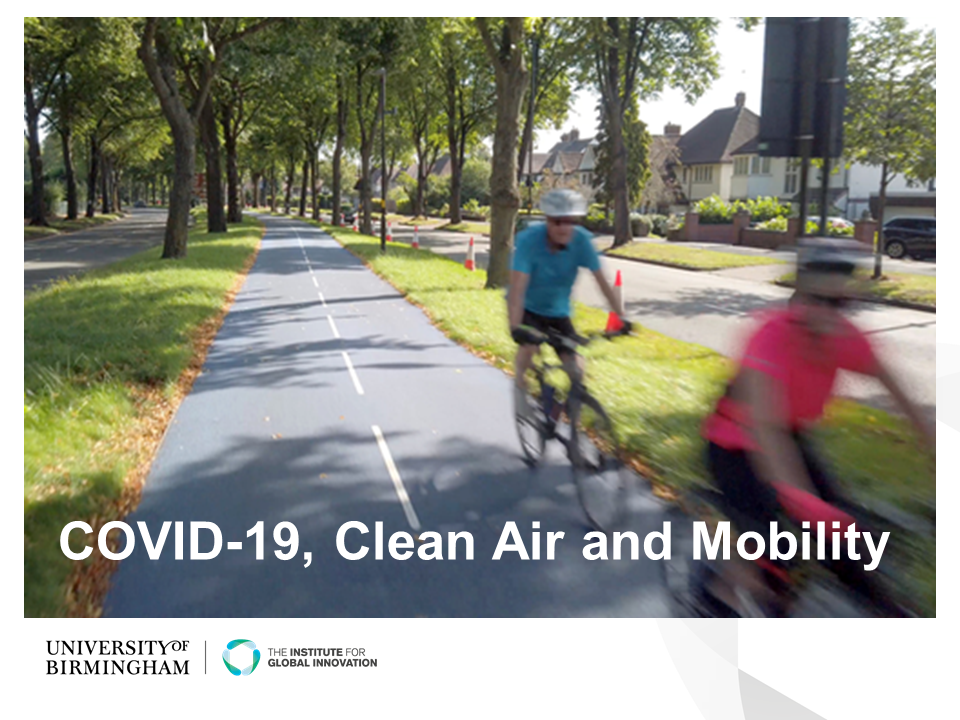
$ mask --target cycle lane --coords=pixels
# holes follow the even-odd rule
[[[510,379],[446,338],[424,315],[320,230],[295,221],[270,219],[260,256],[210,352],[202,375],[181,407],[153,467],[140,508],[127,522],[144,519],[154,533],[162,520],[205,520],[217,523],[223,534],[223,549],[215,560],[148,560],[139,536],[133,556],[122,562],[107,604],[107,614],[163,616],[411,616],[662,615],[658,568],[650,560],[591,562],[581,556],[585,529],[564,459],[554,450],[546,466],[533,474],[521,463],[512,417]],[[382,520],[385,532],[464,531],[473,534],[475,559],[432,561],[373,558],[373,529]],[[544,541],[548,532],[565,531],[555,560],[521,561],[511,552],[498,562],[490,560],[505,522],[515,520],[528,544],[534,520]],[[272,528],[281,521],[294,522],[301,536],[296,560],[282,561],[273,556]],[[341,557],[336,548],[336,530],[347,521],[361,521],[372,531],[367,536],[351,530],[347,546],[371,545],[370,556],[354,562]],[[265,526],[265,560],[255,561],[247,530],[262,519]],[[640,498],[643,532],[653,528],[654,501]],[[243,541],[243,550],[227,550],[228,541]],[[303,551],[312,552],[311,567],[303,568]]]

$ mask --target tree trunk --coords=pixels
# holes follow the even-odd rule
[[[99,168],[99,150],[95,134],[91,134],[90,139],[90,150],[89,169],[87,183],[87,204],[86,217],[93,218],[95,214],[96,200],[96,191]]]
[[[122,212],[121,199],[121,181],[122,173],[118,170],[114,170],[113,175],[112,188],[113,192],[112,195],[113,201],[112,201],[114,212],[118,213]]]
[[[311,216],[314,221],[319,221],[319,207],[317,185],[317,150],[311,149],[309,162],[310,170],[310,185],[312,214]]]
[[[342,157],[346,133],[346,125],[348,117],[348,109],[346,101],[343,95],[341,82],[339,76],[337,80],[338,89],[337,112],[337,125],[335,146],[333,158],[332,205],[335,211],[332,220],[335,226],[340,226],[340,209],[342,205]]]
[[[486,288],[498,288],[506,286],[509,281],[509,264],[517,212],[520,204],[517,173],[517,156],[516,151],[520,130],[520,112],[528,81],[528,74],[524,66],[522,20],[518,18],[505,19],[504,35],[499,53],[484,24],[481,28],[487,48],[489,59],[495,63],[497,99],[496,104],[496,123],[490,184],[491,196],[491,219],[490,252]],[[507,56],[501,51],[504,44],[509,48]]]
[[[417,189],[416,194],[414,212],[415,217],[426,217],[425,199],[424,199],[428,168],[425,167],[426,163],[425,153],[423,154],[418,153]]]
[[[111,197],[109,184],[112,175],[111,166],[108,158],[103,153],[101,148],[100,154],[101,176],[101,214],[107,214],[112,212],[110,200]]]
[[[614,200],[614,246],[621,246],[630,242],[632,238],[630,225],[627,180],[626,150],[623,135],[623,117],[621,104],[618,100],[614,102],[611,114],[608,118],[608,125],[613,156],[611,164],[611,187]]]
[[[251,171],[252,189],[252,205],[254,209],[259,209],[260,205],[259,188],[261,174],[258,172]]]
[[[243,219],[242,210],[243,204],[241,196],[241,187],[237,154],[237,138],[233,130],[231,108],[226,104],[223,108],[222,126],[224,135],[224,140],[227,170],[227,203],[228,207],[227,218],[228,223],[241,223]]]
[[[276,168],[276,163],[272,161],[270,169],[270,204],[271,212],[276,212],[277,206],[277,201]]]
[[[882,275],[882,258],[885,251],[885,238],[883,226],[885,212],[886,196],[886,191],[890,180],[887,176],[888,167],[886,161],[882,164],[880,192],[878,200],[878,216],[876,219],[878,224],[877,231],[878,234],[875,246],[875,258],[874,271],[872,277],[873,280],[879,280]]]
[[[296,167],[295,160],[290,158],[288,166],[284,203],[284,214],[289,216],[292,196],[292,186],[295,180],[295,171]]]
[[[213,233],[223,233],[227,230],[222,191],[222,179],[219,136],[212,98],[208,98],[200,114],[200,133],[205,155],[206,167],[207,208],[208,232]]]
[[[301,190],[299,208],[299,217],[306,217],[306,209],[307,193],[309,174],[309,160],[304,160],[302,168]]]
[[[78,216],[78,201],[76,177],[72,159],[72,131],[67,126],[61,134],[64,164],[67,188],[67,220],[76,220]]]
[[[192,122],[188,121],[184,124],[172,127],[175,153],[175,167],[173,185],[170,191],[168,217],[165,233],[162,258],[167,259],[184,258],[187,253],[188,224],[189,220],[195,171],[195,161],[196,133]]]
[[[360,232],[366,235],[373,235],[371,215],[372,211],[371,193],[370,170],[370,158],[371,152],[370,143],[365,143],[366,147],[361,147],[361,167],[360,190],[360,197],[362,216],[362,223]]]
[[[47,210],[44,205],[44,183],[41,150],[38,130],[40,111],[35,105],[32,84],[25,79],[25,99],[28,129],[28,153],[32,180],[31,195],[30,224],[34,226],[40,226],[47,225],[46,216]]]

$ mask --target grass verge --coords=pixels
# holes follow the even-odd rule
[[[903,273],[886,273],[878,280],[872,280],[870,271],[857,272],[855,287],[855,291],[862,300],[899,305],[936,309],[936,277]],[[795,273],[789,273],[779,278],[776,283],[793,288],[795,281]]]
[[[24,240],[32,240],[75,232],[111,222],[124,217],[120,214],[107,214],[103,215],[96,215],[92,218],[80,217],[75,220],[69,220],[62,218],[50,218],[48,226],[24,226]]]
[[[24,616],[97,616],[112,566],[96,551],[83,562],[69,560],[61,553],[59,535],[66,522],[83,519],[97,531],[104,523],[124,517],[136,504],[149,464],[172,414],[200,369],[205,352],[256,253],[263,230],[252,218],[222,234],[206,234],[202,220],[191,233],[187,258],[177,261],[160,260],[155,248],[81,277],[61,282],[27,296],[24,302],[24,543]],[[80,533],[74,533],[75,549],[81,548]]]
[[[706,271],[760,265],[783,264],[783,261],[777,259],[729,253],[641,241],[617,248],[608,249],[605,254],[611,256],[653,263],[683,269]]]
[[[633,337],[595,343],[586,349],[589,386],[606,407],[638,470],[651,479],[658,494],[667,497],[707,477],[699,426],[723,390],[733,366],[729,360],[707,348],[669,338],[644,328]],[[424,311],[439,328],[456,341],[501,369],[511,372],[516,347],[507,332],[503,291],[484,289],[487,274],[481,270],[469,273],[461,264],[423,249],[415,250],[404,244],[389,243],[386,255],[379,252],[379,240],[327,225],[320,226]],[[909,425],[902,419],[849,401],[833,401],[818,438],[836,473],[857,497],[880,499],[904,507],[918,500],[933,503],[935,496],[935,476],[916,446]],[[931,538],[911,553],[914,560],[907,572],[927,615],[935,615],[935,540]],[[583,333],[602,331],[606,322],[605,312],[576,303],[574,322]]]
[[[436,229],[441,230],[459,232],[467,234],[480,235],[490,235],[490,224],[487,222],[481,222],[465,221],[457,224],[450,223],[439,225]]]

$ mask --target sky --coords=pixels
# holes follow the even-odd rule
[[[694,106],[687,104],[679,90],[666,90],[657,101],[640,102],[640,117],[646,123],[651,134],[662,134],[666,123],[680,124],[682,132],[686,132],[715,110],[733,106],[738,92],[746,93],[746,107],[756,113],[760,113],[763,61],[764,27],[760,25],[749,33],[737,28],[735,18],[723,18],[714,42],[720,55],[720,76]],[[547,152],[560,138],[561,134],[577,127],[581,138],[592,137],[596,134],[598,96],[591,88],[580,92],[562,129],[538,132],[534,152]],[[932,16],[908,17],[911,26],[934,28],[936,18]]]

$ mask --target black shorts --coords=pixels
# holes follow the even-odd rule
[[[708,468],[719,490],[724,494],[725,500],[738,514],[742,530],[755,531],[766,537],[769,531],[769,522],[777,520],[780,505],[774,488],[759,479],[756,475],[745,451],[727,449],[710,442],[708,449]],[[806,470],[821,499],[829,503],[841,498],[836,485],[825,470],[822,463],[802,436],[795,434],[794,438],[800,449]]]
[[[540,315],[525,309],[522,320],[522,324],[532,327],[541,332],[546,333],[549,331],[553,331],[566,338],[574,340],[578,337],[570,317],[552,317]],[[569,350],[560,346],[550,344],[560,354],[568,354]]]

